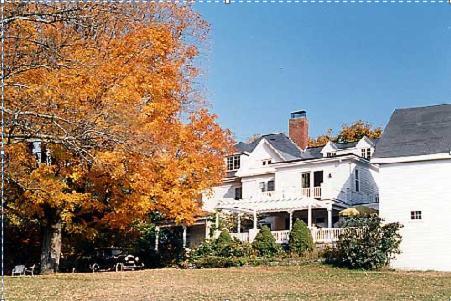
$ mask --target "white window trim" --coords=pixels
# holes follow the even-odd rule
[[[226,170],[229,171],[237,171],[241,166],[241,160],[240,155],[231,155],[233,156],[228,156],[226,159]],[[231,167],[233,168],[229,168],[229,159],[231,159]],[[235,166],[239,165],[238,166],[238,167]]]

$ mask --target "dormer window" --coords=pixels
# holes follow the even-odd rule
[[[234,171],[239,169],[240,167],[240,156],[238,155],[233,155],[235,156],[231,156],[227,157],[227,171]]]
[[[267,160],[262,160],[262,164],[263,166],[267,166],[267,165],[271,164],[271,159],[265,159]]]
[[[361,157],[365,158],[369,160],[371,159],[371,154],[372,156],[371,149],[372,148],[365,148],[361,149]]]
[[[331,157],[335,157],[336,156],[336,152],[328,152],[325,154],[327,155],[325,156],[330,158]]]

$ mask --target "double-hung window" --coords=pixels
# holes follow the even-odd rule
[[[231,171],[238,170],[240,167],[240,156],[238,155],[233,155],[235,156],[231,156],[227,157],[227,171]]]
[[[365,148],[361,149],[361,157],[365,158],[369,160],[371,159],[371,154],[372,156],[371,149],[372,148]]]

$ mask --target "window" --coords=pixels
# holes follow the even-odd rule
[[[261,191],[264,192],[266,191],[266,183],[264,182],[260,182],[259,185]]]
[[[45,144],[40,142],[41,141],[35,141],[37,142],[33,142],[30,144],[30,148],[32,153],[35,157],[39,164],[40,163],[47,164],[47,165],[51,164],[51,160],[50,151],[46,146]]]
[[[323,171],[315,171],[313,175],[314,181],[314,187],[320,187],[324,180],[324,175]]]
[[[358,192],[360,191],[360,179],[359,170],[357,169],[355,169],[355,191]]]
[[[227,157],[227,171],[231,171],[238,170],[240,167],[240,156],[238,155],[234,156]]]
[[[237,200],[243,199],[242,198],[242,187],[236,187],[235,190],[235,195],[234,199]]]
[[[310,173],[308,172],[304,172],[306,173],[302,173],[301,178],[301,182],[302,188],[310,188]]]
[[[371,159],[371,148],[363,148],[365,149],[361,149],[361,157],[365,158],[369,160]]]
[[[326,157],[335,157],[336,156],[336,152],[327,152],[326,155]]]
[[[267,191],[274,191],[275,189],[275,181],[273,180],[269,181],[268,180],[267,187]]]
[[[421,220],[422,218],[422,211],[411,211],[411,220]]]
[[[262,161],[262,165],[265,166],[271,164],[271,159],[267,159]]]

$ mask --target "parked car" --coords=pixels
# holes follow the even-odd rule
[[[138,257],[131,254],[126,249],[114,247],[108,248],[98,248],[83,254],[72,254],[62,257],[59,269],[60,272],[87,272],[110,271],[135,270],[143,268],[144,264]]]
[[[130,254],[125,250],[120,248],[102,248],[96,249],[94,253],[89,259],[89,268],[92,272],[105,271],[115,271],[134,270],[141,269],[145,266],[139,259],[138,257]]]

